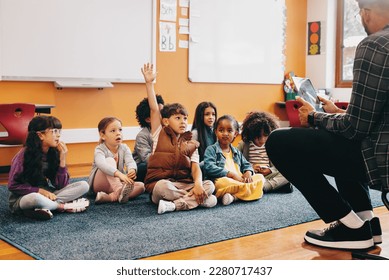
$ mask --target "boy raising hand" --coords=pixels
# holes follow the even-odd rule
[[[185,210],[189,210],[201,206],[209,208],[215,206],[217,202],[216,196],[212,195],[215,188],[213,183],[209,180],[202,181],[202,173],[199,165],[198,142],[192,139],[192,133],[187,131],[188,119],[188,114],[186,109],[179,103],[166,104],[160,112],[157,101],[153,83],[156,77],[156,73],[152,64],[147,63],[141,70],[145,80],[148,100],[150,109],[150,116],[151,132],[153,140],[153,149],[152,154],[149,159],[145,181],[146,190],[151,193],[152,202],[158,205],[158,214],[162,214],[166,212]]]

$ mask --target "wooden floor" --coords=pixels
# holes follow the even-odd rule
[[[349,251],[322,248],[306,244],[303,239],[305,232],[310,229],[319,229],[327,226],[321,220],[311,222],[285,228],[225,241],[160,255],[147,258],[143,260],[314,260],[351,260],[352,257]],[[380,219],[383,232],[383,243],[367,252],[377,255],[389,258],[389,211],[384,207],[379,207],[373,210]],[[28,260],[33,258],[5,242],[0,239],[0,260]],[[2,181],[0,175],[0,183]]]

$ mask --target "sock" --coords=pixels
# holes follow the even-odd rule
[[[350,228],[355,229],[362,227],[362,226],[364,223],[354,211],[352,211],[344,217],[340,219],[340,222],[344,224],[346,226]]]
[[[266,180],[263,186],[263,192],[269,192],[273,190],[273,186],[267,181]]]
[[[359,212],[355,213],[361,218],[361,220],[365,221],[368,220],[370,221],[373,217],[374,219],[374,214],[372,210],[367,210]]]

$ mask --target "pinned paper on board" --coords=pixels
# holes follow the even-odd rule
[[[182,7],[189,7],[189,0],[179,0],[179,6]]]
[[[161,0],[160,3],[160,20],[171,21],[175,22],[176,21],[177,13],[177,0]]]
[[[160,22],[160,39],[159,43],[161,52],[175,52],[176,50],[176,25],[175,23],[165,22]]]

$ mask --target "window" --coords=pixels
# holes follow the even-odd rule
[[[338,0],[337,21],[336,66],[336,87],[352,87],[353,72],[352,72],[355,53],[356,48],[358,44],[366,35],[366,33],[360,21],[359,12],[359,8],[355,0]]]

